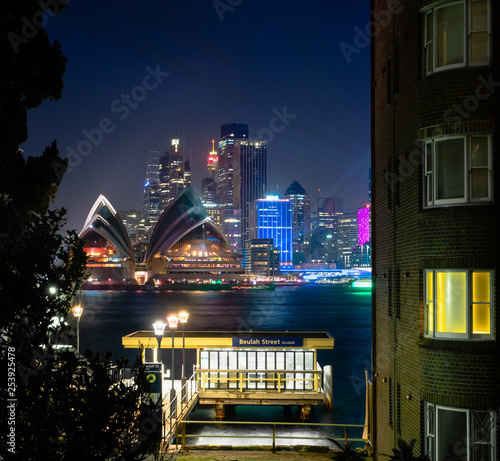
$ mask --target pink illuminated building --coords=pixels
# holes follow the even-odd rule
[[[365,208],[358,209],[358,245],[362,245],[370,241],[370,205],[366,205]]]

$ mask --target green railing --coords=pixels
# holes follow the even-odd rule
[[[220,433],[215,434],[217,438],[232,439],[230,438],[247,439],[267,439],[272,440],[272,451],[275,452],[277,439],[307,440],[334,440],[342,442],[346,445],[350,442],[362,442],[369,443],[369,441],[361,437],[350,437],[348,433],[349,428],[357,428],[360,432],[368,426],[363,425],[347,424],[300,423],[294,422],[238,422],[234,421],[230,422],[210,421],[178,421],[176,437],[175,443],[178,448],[180,438],[182,448],[185,449],[186,445],[186,439],[193,438],[214,437],[214,434],[207,435],[199,434],[191,434],[187,433],[187,425],[192,424],[215,425],[215,427],[220,427]],[[344,437],[333,436],[327,437],[313,436],[309,435],[305,436],[299,436],[287,434],[283,435],[276,435],[276,427],[289,426],[300,427],[306,429],[311,427],[334,428],[342,428]],[[237,435],[224,435],[224,428],[232,425],[248,425],[269,427],[269,435],[247,435],[243,434]]]

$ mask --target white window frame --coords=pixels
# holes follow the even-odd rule
[[[490,461],[495,461],[496,457],[496,432],[497,416],[495,411],[489,410],[477,410],[455,407],[451,407],[433,404],[428,402],[424,402],[425,434],[425,451],[429,456],[432,461],[436,461],[436,450],[439,443],[439,410],[449,411],[464,412],[467,414],[467,435],[465,439],[460,441],[467,444],[467,461],[477,461],[473,456],[473,447],[477,445],[489,445],[490,449]],[[477,434],[473,430],[474,426],[473,419],[476,413],[489,413],[490,435],[490,442],[486,443],[475,439]]]
[[[494,287],[495,270],[489,270],[451,269],[425,269],[424,274],[424,337],[438,339],[480,340],[495,340],[494,329],[494,314],[495,310]],[[437,273],[464,273],[466,277],[466,333],[437,332]],[[472,294],[473,296],[473,273],[484,273],[488,273],[490,277],[490,333],[484,334],[473,333],[472,317],[473,303]],[[433,274],[433,286],[432,301],[427,298],[427,277],[429,273]],[[427,322],[429,307],[432,303],[433,331],[427,331]]]
[[[483,62],[471,62],[471,21],[472,17],[471,10],[471,5],[475,0],[461,0],[457,1],[452,1],[444,2],[423,11],[423,37],[424,63],[425,75],[429,75],[446,70],[468,67],[477,67],[491,65],[491,15],[490,0],[487,0],[487,31],[488,35],[487,48],[487,61]],[[436,12],[444,8],[462,3],[464,10],[463,22],[464,26],[463,35],[464,44],[463,55],[463,62],[438,67],[437,63],[436,16]],[[428,32],[428,23],[427,19],[430,14],[430,22],[432,29],[430,35]],[[428,53],[431,51],[432,55],[429,60]],[[429,63],[432,65],[429,70]]]
[[[492,201],[493,192],[492,189],[492,138],[490,134],[484,133],[455,136],[447,136],[431,138],[423,141],[424,187],[424,208],[449,205],[471,203],[488,203]],[[436,143],[457,139],[463,139],[464,147],[464,196],[459,198],[437,199],[438,181],[438,173],[436,149]],[[487,164],[488,196],[476,199],[472,197],[471,177],[473,168],[472,167],[471,145],[472,140],[477,137],[485,137],[488,141]]]

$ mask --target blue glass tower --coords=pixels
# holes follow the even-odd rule
[[[281,199],[277,196],[268,196],[264,199],[259,199],[253,203],[251,217],[251,235],[255,238],[272,238],[274,242],[274,246],[280,250],[280,271],[293,268],[292,236],[293,224],[293,212],[292,201],[289,199]]]

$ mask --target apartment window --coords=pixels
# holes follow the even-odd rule
[[[442,3],[425,11],[424,28],[424,43],[425,67],[427,75],[442,70],[469,66],[489,65],[490,61],[490,0],[464,0]]]
[[[425,142],[424,177],[425,185],[424,189],[425,193],[424,204],[427,207],[464,203],[490,202],[492,198],[491,145],[491,135],[467,135],[452,137],[431,139]]]
[[[493,294],[493,271],[447,270],[425,270],[425,292],[424,333],[425,337],[467,339],[493,339],[493,317],[494,313]]]
[[[440,406],[425,402],[425,410],[426,432],[425,436],[426,445],[425,450],[433,461],[448,459],[452,460],[475,461],[495,461],[495,450],[494,446],[496,421],[496,413],[492,411],[481,411],[452,407]]]

